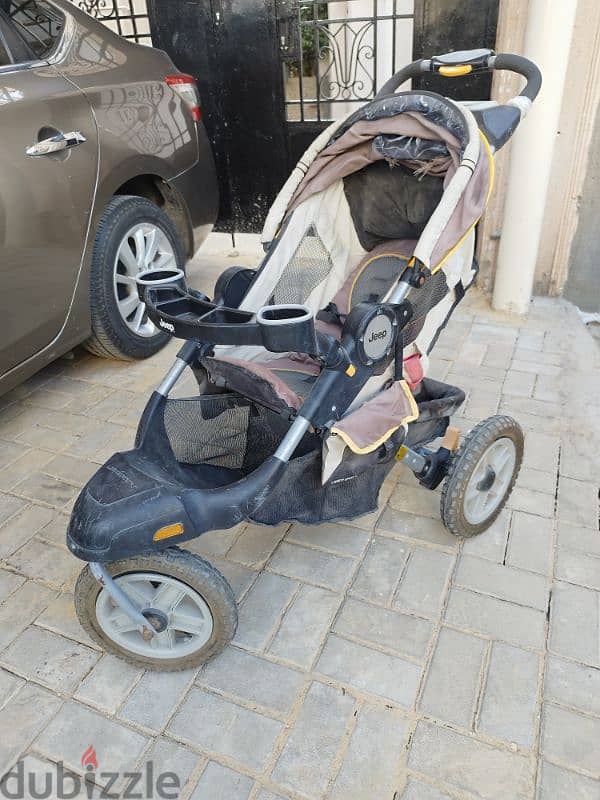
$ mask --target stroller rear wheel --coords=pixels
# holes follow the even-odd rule
[[[522,429],[512,417],[497,414],[481,422],[468,434],[458,452],[453,456],[442,491],[440,510],[443,523],[452,534],[464,537],[472,537],[486,530],[499,515],[513,487],[519,472],[523,456],[524,440]]]
[[[138,556],[105,565],[110,574],[157,631],[154,636],[146,634],[115,602],[91,572],[89,565],[82,570],[75,587],[75,606],[80,623],[93,640],[104,649],[138,666],[173,671],[199,666],[222,650],[233,637],[237,626],[237,609],[234,595],[225,578],[210,564],[194,554],[177,548],[170,548],[162,552]]]

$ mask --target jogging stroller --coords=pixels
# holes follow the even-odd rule
[[[205,662],[232,640],[237,624],[236,602],[228,582],[212,565],[177,546],[208,531],[226,530],[245,520],[271,525],[287,521],[313,523],[354,517],[375,510],[381,485],[397,459],[409,467],[421,485],[434,490],[442,481],[441,520],[452,534],[468,537],[486,530],[501,511],[518,474],[523,452],[522,430],[510,416],[494,416],[478,424],[459,447],[458,430],[449,426],[450,417],[465,399],[461,389],[427,378],[427,358],[439,334],[476,275],[475,230],[493,186],[493,153],[508,141],[540,90],[542,76],[535,65],[523,57],[478,49],[416,61],[393,76],[372,101],[322,133],[303,156],[271,208],[263,232],[266,255],[257,270],[232,267],[217,281],[213,300],[187,287],[182,270],[140,272],[137,287],[152,323],[185,341],[171,370],[151,396],[140,420],[134,450],[115,454],[84,487],[74,507],[67,535],[70,551],[87,562],[74,589],[76,608],[82,627],[106,649],[143,666],[177,670]],[[458,103],[429,91],[394,92],[405,81],[431,71],[450,78],[489,69],[515,71],[528,79],[523,93],[506,103]],[[187,366],[195,372],[200,388],[198,396],[169,400],[169,394]],[[426,446],[442,437],[437,450]]]

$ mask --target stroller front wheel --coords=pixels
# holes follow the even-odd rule
[[[233,637],[237,626],[237,609],[234,595],[225,578],[210,564],[194,554],[177,548],[170,548],[159,553],[138,556],[105,565],[111,576],[158,632],[150,637],[116,604],[107,591],[96,579],[87,565],[82,571],[75,586],[75,607],[80,623],[93,640],[104,649],[138,666],[169,671],[181,670],[201,665],[222,650]]]
[[[481,422],[468,434],[458,452],[453,456],[442,491],[440,509],[443,523],[452,534],[467,538],[481,533],[491,526],[502,510],[518,476],[523,456],[524,440],[522,429],[513,418],[505,415],[495,415]]]

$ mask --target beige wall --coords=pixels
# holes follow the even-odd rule
[[[600,96],[600,0],[579,0],[557,138],[553,157],[552,176],[547,198],[542,236],[536,268],[534,290],[536,294],[561,293],[568,273],[570,252],[578,218],[578,203],[582,192],[588,165],[594,122]]]

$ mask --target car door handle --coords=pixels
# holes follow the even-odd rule
[[[52,137],[42,140],[26,149],[27,156],[36,157],[50,155],[75,147],[87,141],[80,131],[74,131],[67,133],[59,132]]]

